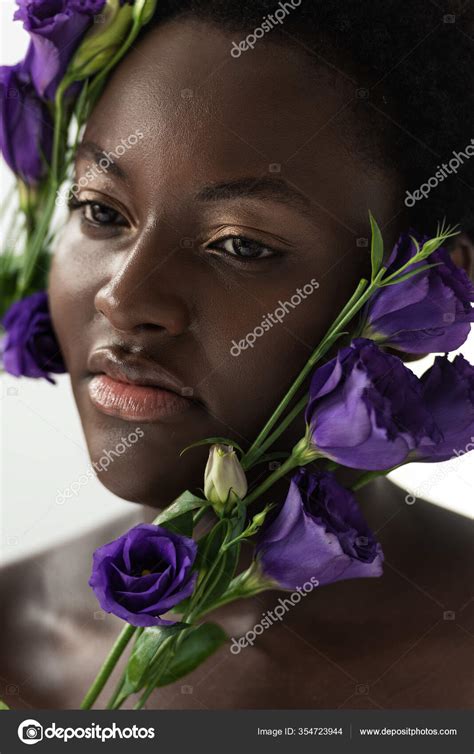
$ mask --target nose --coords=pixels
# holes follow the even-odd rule
[[[179,268],[179,248],[157,256],[155,242],[148,238],[137,243],[124,259],[116,257],[116,268],[95,294],[94,304],[97,311],[107,318],[115,329],[124,332],[147,328],[160,328],[171,336],[177,336],[187,331],[190,325],[190,314],[187,302],[189,298],[183,290],[183,275]]]

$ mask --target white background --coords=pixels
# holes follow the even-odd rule
[[[6,562],[51,546],[114,517],[124,516],[136,509],[133,504],[123,502],[105,490],[95,477],[80,487],[79,492],[61,504],[57,503],[58,494],[88,471],[89,461],[67,374],[59,375],[57,386],[51,386],[43,380],[16,379],[4,374],[0,379],[0,415],[2,426],[0,453],[0,470],[2,474],[2,497],[0,505],[0,561]],[[474,452],[468,456],[442,464],[411,464],[392,474],[392,479],[409,492],[472,517],[474,510],[472,488],[474,465]],[[1,49],[0,64],[18,63],[26,50],[27,38],[20,22],[11,22],[15,6],[13,0],[0,0]],[[1,198],[7,194],[11,185],[8,172],[3,164],[0,169]],[[474,362],[474,337],[461,351]],[[429,365],[430,359],[415,364],[413,368],[420,375]]]

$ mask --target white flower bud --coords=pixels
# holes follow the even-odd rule
[[[207,499],[214,505],[216,512],[221,513],[225,505],[234,503],[237,499],[241,499],[245,497],[248,488],[245,474],[239,462],[235,451],[232,446],[220,445],[214,445],[210,447],[209,458],[205,469],[204,484],[204,492]]]

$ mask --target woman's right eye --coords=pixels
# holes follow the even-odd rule
[[[127,221],[120,212],[105,204],[93,200],[85,201],[73,200],[70,204],[70,210],[82,209],[82,216],[85,221],[95,226],[127,226]]]

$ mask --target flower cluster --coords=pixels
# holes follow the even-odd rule
[[[97,15],[104,9],[106,0],[61,0],[47,3],[42,0],[18,0],[19,7],[15,14],[15,19],[20,20],[30,36],[30,43],[24,60],[15,66],[4,66],[0,68],[0,149],[11,170],[29,185],[36,185],[45,175],[51,158],[54,124],[48,103],[53,102],[59,86],[76,51]]]
[[[6,233],[6,239],[15,237],[15,251],[7,247],[0,272],[0,316],[13,303],[45,287],[53,234],[51,230],[57,197],[64,182],[69,180],[74,151],[88,117],[101,92],[109,74],[131,46],[142,28],[152,17],[158,0],[17,0],[15,19],[23,24],[30,40],[24,59],[14,65],[0,67],[0,152],[16,178],[16,201],[11,233]]]
[[[24,376],[36,378],[43,377],[49,381],[54,382],[49,373],[62,373],[66,370],[58,343],[52,326],[47,295],[45,292],[38,292],[13,304],[4,317],[2,321],[6,334],[2,342],[3,364],[5,371],[17,377]]]
[[[463,447],[474,426],[474,378],[472,366],[459,354],[451,363],[447,357],[437,357],[433,366],[419,379],[407,368],[399,358],[383,351],[370,340],[356,339],[325,366],[317,370],[312,380],[307,416],[313,447],[322,455],[346,467],[370,470],[386,470],[409,461],[443,461],[452,458],[457,448]]]
[[[409,461],[442,461],[452,458],[474,433],[474,369],[460,354],[450,361],[447,355],[437,357],[421,379],[415,376],[397,355],[383,349],[380,336],[373,333],[381,311],[387,312],[383,319],[384,342],[393,350],[396,344],[416,342],[422,352],[465,342],[472,317],[472,287],[465,272],[454,267],[446,250],[439,247],[428,256],[428,265],[414,262],[415,277],[378,289],[361,309],[364,334],[340,349],[334,358],[313,370],[306,406],[307,433],[271,479],[249,495],[245,473],[233,445],[212,445],[203,484],[207,505],[211,505],[222,524],[230,518],[234,534],[231,544],[258,534],[253,566],[228,586],[224,601],[268,588],[291,590],[314,578],[320,586],[344,579],[381,576],[384,555],[360,510],[353,492],[340,484],[332,471],[310,470],[303,467],[315,459],[326,460],[337,466],[382,473]],[[148,576],[132,579],[131,562],[127,563],[127,584],[136,586],[141,598],[130,602],[129,593],[122,590],[124,561],[121,544],[108,567],[120,574],[118,594],[128,607],[140,604],[140,611],[128,620],[136,625],[142,625],[143,598],[158,622],[163,608],[171,604],[165,599],[168,582]],[[239,512],[242,501],[247,507],[285,473],[294,469],[286,499],[280,507],[269,506],[256,514],[245,529]],[[394,249],[387,272],[389,282],[409,266],[414,253],[407,254],[407,242],[404,236]],[[104,594],[103,580],[96,562],[91,583],[103,608],[123,616],[123,608]],[[444,319],[444,328],[427,328],[434,301],[453,316]],[[411,293],[416,304],[409,317],[405,317],[406,297],[392,295],[397,289]],[[117,546],[112,543],[100,549],[99,562]],[[155,527],[157,542],[166,536],[166,528]],[[189,572],[182,571],[180,586],[189,583]],[[134,530],[124,537],[132,546],[136,535]],[[247,468],[252,455],[250,451],[242,462]],[[172,543],[176,535],[169,534]]]
[[[204,477],[203,499],[187,490],[151,523],[140,525],[95,551],[90,584],[103,610],[126,621],[123,630],[82,704],[83,709],[93,705],[130,638],[135,637],[134,647],[108,708],[118,708],[130,694],[142,693],[136,708],[142,707],[155,687],[176,681],[199,664],[226,640],[222,629],[200,619],[220,605],[270,589],[294,590],[306,582],[323,586],[344,579],[381,576],[383,551],[360,511],[354,492],[373,474],[381,474],[410,461],[436,462],[451,459],[474,435],[474,368],[460,354],[450,361],[447,354],[464,344],[474,318],[474,289],[465,272],[455,266],[444,243],[455,233],[442,228],[432,240],[403,234],[385,265],[381,233],[372,215],[371,276],[357,288],[246,454],[228,437],[203,440],[212,445]],[[42,377],[53,382],[51,375],[66,370],[50,319],[47,295],[33,283],[38,256],[47,253],[56,194],[66,176],[71,152],[67,138],[72,121],[76,122],[76,141],[109,73],[153,14],[157,0],[19,0],[16,15],[31,37],[25,60],[14,66],[0,68],[0,148],[19,184],[19,208],[25,217],[23,266],[15,260],[7,276],[18,284],[1,322],[5,332],[1,345],[4,369],[15,376]],[[252,489],[245,474],[260,462],[275,457],[266,452],[301,411],[305,411],[306,433],[290,452],[278,453],[283,462]],[[445,353],[418,379],[393,352]],[[284,478],[290,479],[286,499],[279,505],[265,500],[268,489]],[[336,471],[343,467],[365,471],[351,490],[341,485]],[[248,570],[238,573],[241,543],[253,543],[254,558]],[[208,511],[215,517],[212,529],[199,537],[195,534],[198,521]],[[326,364],[319,363],[344,336],[345,342]],[[292,406],[299,389],[308,380],[309,393]],[[352,339],[346,336],[351,327],[358,335]],[[260,504],[256,512],[250,515],[252,503]]]

